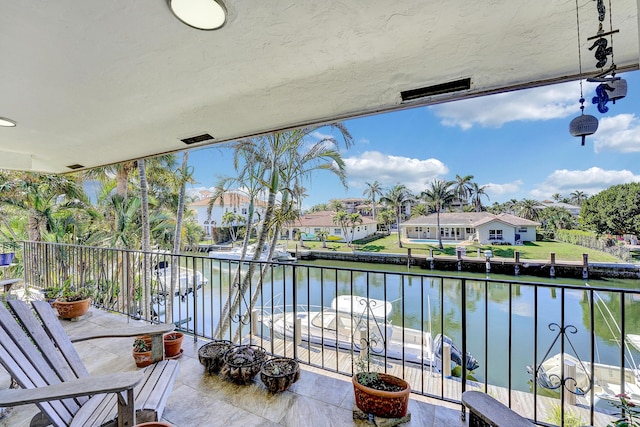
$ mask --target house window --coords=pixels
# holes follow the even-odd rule
[[[247,215],[248,211],[247,212],[247,208],[242,208],[242,215]]]
[[[471,228],[467,227],[466,229],[466,233],[468,234],[472,234],[475,233],[475,229],[473,228]]]
[[[321,232],[321,228],[314,228],[314,234],[319,234],[317,233]]]
[[[519,228],[518,229],[518,233],[527,233],[527,231],[528,231],[526,227],[521,227]]]
[[[357,227],[357,230],[355,231],[360,232],[360,227]]]
[[[341,229],[334,229],[334,234],[337,235],[341,235]]]
[[[499,229],[497,230],[489,230],[489,239],[492,240],[502,240],[503,236],[503,230]]]

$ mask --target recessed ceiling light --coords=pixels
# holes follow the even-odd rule
[[[7,118],[1,117],[0,118],[0,126],[5,127],[14,127],[16,126],[16,122]]]
[[[175,16],[185,24],[197,29],[204,30],[214,30],[223,26],[226,20],[226,9],[220,1],[216,0],[168,0],[169,6]]]

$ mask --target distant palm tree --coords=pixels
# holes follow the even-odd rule
[[[458,199],[460,203],[460,212],[463,212],[463,201],[466,202],[473,193],[472,192],[474,183],[472,183],[473,175],[467,175],[463,177],[456,175],[452,185],[452,189],[455,195]]]
[[[328,205],[328,208],[332,211],[338,212],[345,209],[344,205],[342,201],[337,199],[331,199]]]
[[[559,193],[555,193],[552,195],[552,199],[556,202],[558,202],[562,200],[562,195]]]
[[[539,220],[539,211],[536,207],[541,205],[535,200],[529,199],[522,199],[518,204],[516,212],[519,217],[535,221]]]
[[[481,199],[484,195],[489,201],[489,197],[485,190],[489,186],[485,185],[480,187],[477,183],[472,183],[471,195],[476,212],[481,212],[483,207]]]
[[[376,196],[382,196],[382,188],[380,183],[377,180],[372,183],[366,182],[367,189],[364,190],[363,195],[371,200],[372,204],[372,212],[374,221],[376,217]]]
[[[351,232],[351,237],[348,243],[348,246],[351,246],[352,242],[353,242],[355,230],[356,226],[362,224],[363,220],[360,214],[358,213],[353,213],[349,215],[348,220],[348,224],[350,228]]]
[[[380,200],[390,206],[394,210],[397,227],[398,239],[398,246],[402,248],[400,224],[401,208],[406,202],[412,199],[411,194],[405,185],[401,184],[398,184],[386,192]]]
[[[411,210],[411,218],[415,218],[421,216],[426,216],[429,212],[428,213],[428,208],[426,204],[418,204],[414,206],[413,206]]]
[[[584,192],[577,190],[570,194],[571,199],[571,203],[581,206],[584,201],[588,198],[588,195]]]
[[[339,210],[332,218],[333,223],[340,226],[342,230],[344,237],[345,242],[349,244],[348,239],[348,233],[349,213],[344,210]]]
[[[455,192],[453,188],[454,182],[442,180],[433,180],[427,189],[421,193],[421,197],[427,201],[434,209],[436,213],[437,223],[437,232],[439,245],[439,249],[443,249],[442,238],[440,230],[440,213],[444,206],[446,206],[455,196]]]

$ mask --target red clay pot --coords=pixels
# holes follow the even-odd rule
[[[379,377],[388,383],[400,386],[404,388],[402,391],[394,392],[377,390],[377,389],[364,386],[356,380],[357,375],[352,376],[352,380],[354,387],[355,398],[357,407],[364,412],[386,418],[401,418],[407,414],[409,397],[411,390],[409,385],[405,380],[389,374],[379,373]]]
[[[79,317],[84,315],[88,312],[90,305],[91,300],[92,299],[88,298],[80,301],[68,302],[55,301],[52,306],[57,310],[59,317],[63,319],[71,319]]]
[[[164,335],[164,345],[165,357],[174,357],[180,354],[181,345],[184,338],[184,334],[180,332],[172,332]]]

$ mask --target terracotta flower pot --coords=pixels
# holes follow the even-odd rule
[[[165,422],[155,421],[151,421],[153,422],[147,422],[139,424],[137,424],[133,427],[173,427],[173,425]]]
[[[225,340],[215,340],[206,344],[205,344],[198,349],[198,356],[199,360],[209,374],[218,374],[220,371],[223,364],[223,358],[225,353],[230,349],[234,347],[234,345],[231,341]]]
[[[174,357],[180,354],[181,346],[182,342],[184,338],[184,334],[180,332],[172,332],[167,334],[163,336],[164,344],[165,357]]]
[[[148,351],[140,352],[134,350],[133,353],[132,352],[137,367],[142,368],[151,365],[153,361],[152,358],[152,351]]]
[[[386,418],[400,418],[406,415],[408,407],[409,396],[411,391],[409,384],[402,379],[389,374],[378,373],[379,378],[386,383],[402,387],[403,391],[383,391],[360,384],[357,380],[357,375],[352,376],[352,380],[354,387],[355,398],[357,407],[364,412]]]
[[[60,318],[65,319],[71,319],[79,317],[85,315],[88,311],[90,306],[91,298],[87,298],[79,301],[68,302],[54,301],[53,306],[57,311]]]

